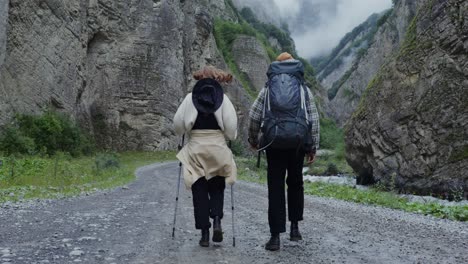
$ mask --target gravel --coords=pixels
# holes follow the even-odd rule
[[[299,242],[290,242],[286,233],[282,235],[282,249],[277,252],[264,251],[264,243],[269,239],[266,186],[242,182],[235,185],[236,210],[235,208],[236,248],[232,248],[231,201],[229,187],[225,196],[224,241],[206,248],[198,247],[199,231],[194,228],[193,209],[191,193],[181,186],[175,240],[171,238],[178,167],[176,162],[144,166],[137,171],[137,180],[124,189],[119,188],[109,191],[101,191],[86,196],[57,200],[37,200],[24,203],[5,203],[0,208],[0,263],[250,263],[254,264],[261,263],[468,263],[468,224],[383,208],[350,203],[338,200],[307,196],[305,200],[305,220],[299,224],[304,240]]]

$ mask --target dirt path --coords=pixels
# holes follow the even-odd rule
[[[177,167],[176,162],[143,167],[137,171],[138,179],[126,188],[71,199],[15,205],[5,205],[0,208],[0,263],[214,263],[435,263],[468,263],[468,223],[460,223],[380,208],[308,196],[305,202],[305,221],[301,223],[302,231],[305,240],[298,243],[289,242],[285,233],[282,237],[282,249],[278,252],[267,252],[262,248],[268,237],[266,190],[264,186],[242,182],[236,185],[236,206],[237,248],[232,247],[230,191],[226,190],[224,223],[225,241],[219,245],[202,248],[198,246],[199,232],[194,229],[193,210],[190,193],[182,186],[176,236],[176,240],[171,240],[171,229],[173,216]]]

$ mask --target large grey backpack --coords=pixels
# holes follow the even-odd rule
[[[263,134],[261,142],[261,149],[271,148],[278,149],[297,149],[306,147],[310,142],[310,138],[311,125],[308,119],[307,106],[309,98],[304,82],[304,68],[302,62],[295,60],[290,60],[281,62],[272,62],[267,73],[269,79],[265,88],[265,97],[261,128]]]

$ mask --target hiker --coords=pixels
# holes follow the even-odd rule
[[[304,66],[299,60],[295,60],[289,53],[282,53],[270,66],[267,73],[269,79],[265,87],[260,92],[249,113],[249,142],[252,148],[261,151],[266,150],[267,162],[268,204],[268,219],[271,236],[264,248],[273,251],[280,249],[280,233],[286,232],[285,180],[287,171],[287,182],[288,218],[291,223],[290,236],[291,241],[303,240],[299,231],[298,222],[303,220],[304,195],[302,170],[305,156],[307,156],[307,165],[315,162],[315,155],[319,145],[319,118],[312,94],[304,82]],[[262,135],[259,140],[260,131]]]
[[[224,94],[220,83],[228,83],[232,81],[232,75],[208,65],[201,70],[194,73],[193,77],[198,81],[195,85],[192,92],[187,95],[178,109],[174,117],[175,130],[178,135],[189,134],[189,141],[177,155],[183,166],[185,186],[192,191],[195,220],[195,228],[201,230],[200,246],[209,247],[209,240],[211,223],[209,218],[213,218],[213,242],[221,242],[223,238],[221,223],[223,215],[224,192],[226,183],[233,185],[237,175],[237,168],[231,151],[227,146],[225,137],[230,140],[234,140],[237,135],[237,118],[235,109],[228,97]]]

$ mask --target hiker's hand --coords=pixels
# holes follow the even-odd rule
[[[258,145],[251,145],[253,144],[250,145],[253,150],[256,151],[258,150]]]
[[[316,153],[310,153],[308,154],[307,155],[307,165],[313,164],[315,162],[316,158]]]

